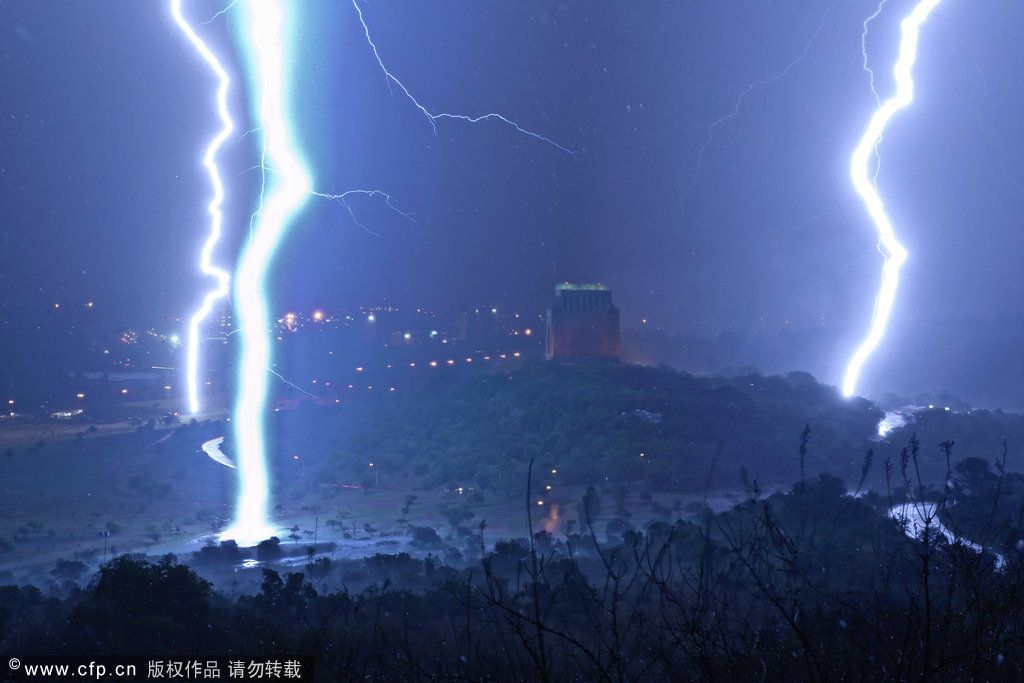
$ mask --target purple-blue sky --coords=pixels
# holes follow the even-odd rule
[[[374,0],[363,10],[384,61],[432,110],[479,114],[495,110],[576,150],[575,158],[495,123],[439,122],[437,135],[410,102],[386,86],[349,2],[297,3],[291,110],[319,191],[378,187],[417,217],[418,228],[370,201],[353,202],[361,220],[380,235],[361,232],[341,206],[315,199],[299,218],[274,270],[275,301],[283,307],[352,306],[381,298],[453,309],[491,300],[535,310],[546,304],[555,281],[602,281],[612,287],[626,327],[639,328],[641,318],[678,334],[794,335],[790,357],[767,370],[802,366],[834,384],[869,320],[881,266],[872,226],[848,180],[848,156],[875,106],[860,50],[862,23],[877,7],[876,1],[505,2]],[[210,192],[200,162],[202,146],[214,131],[213,78],[176,29],[165,2],[6,2],[0,11],[0,298],[22,307],[93,298],[110,325],[188,311],[204,285],[194,264]],[[894,388],[891,376],[924,354],[933,364],[916,372],[924,389],[937,369],[992,353],[971,326],[1012,344],[1021,327],[991,316],[1024,314],[1021,217],[1024,206],[1024,131],[1020,127],[1024,50],[1008,27],[1022,25],[1024,5],[943,0],[921,32],[916,103],[896,116],[884,137],[879,187],[909,253],[889,335],[864,375],[865,388],[878,392]],[[222,262],[232,263],[256,195],[255,136],[230,141],[222,157],[231,183]],[[890,95],[900,19],[913,2],[889,0],[869,30],[867,46],[880,95]],[[237,7],[200,28],[230,64],[236,81],[231,100],[242,132],[250,127],[241,59],[231,38]],[[736,115],[718,126],[696,166],[710,124],[733,111],[737,98],[751,83],[778,77],[746,94]],[[226,3],[184,2],[188,16],[205,21]],[[1021,384],[1022,378],[993,370],[992,382]]]

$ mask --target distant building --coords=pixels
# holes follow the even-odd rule
[[[223,297],[215,306],[211,313],[207,318],[205,325],[207,333],[207,340],[212,341],[220,341],[226,343],[230,334],[234,332],[233,310],[231,302],[227,297]]]
[[[620,354],[620,327],[619,310],[611,303],[611,291],[599,284],[573,284],[565,283],[556,286],[556,299],[547,312],[546,339],[546,358],[551,359],[576,360],[601,360],[618,361]]]

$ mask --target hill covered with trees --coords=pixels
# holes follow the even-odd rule
[[[855,478],[883,413],[863,399],[843,400],[833,388],[820,385],[810,375],[795,373],[782,377],[701,378],[663,367],[530,363],[497,375],[468,371],[435,379],[410,389],[361,399],[342,409],[310,407],[278,415],[273,427],[274,452],[311,458],[322,481],[337,481],[339,470],[367,485],[406,485],[505,489],[521,487],[531,458],[540,470],[556,469],[565,483],[586,484],[621,481],[644,482],[655,490],[701,490],[707,486],[734,485],[742,468],[765,481],[788,483],[800,477],[799,434],[809,424],[815,434],[803,463],[805,474],[828,471]]]

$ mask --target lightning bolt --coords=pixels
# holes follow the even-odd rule
[[[182,15],[181,0],[171,0],[171,11],[174,19],[196,50],[216,75],[219,81],[216,98],[218,114],[223,127],[207,146],[203,161],[209,175],[214,194],[208,206],[211,221],[208,236],[202,247],[200,259],[200,271],[216,279],[216,286],[206,294],[201,304],[191,317],[189,322],[187,344],[187,387],[190,412],[194,414],[199,411],[198,382],[199,326],[208,316],[215,302],[227,294],[230,278],[228,273],[212,264],[212,254],[222,232],[222,216],[221,205],[224,198],[223,185],[216,162],[216,155],[223,143],[233,130],[233,123],[228,113],[226,100],[230,79],[216,56],[195,32]]]
[[[976,121],[983,134],[992,139],[998,146],[1001,152],[1005,152],[1008,148],[1003,136],[995,130],[989,127],[984,121],[982,110],[982,106],[989,94],[988,80],[985,71],[966,42],[960,41],[963,50],[971,64],[977,73],[982,86],[982,93],[975,105]],[[1000,165],[1003,177],[1009,183],[1020,193],[1024,193],[1024,185],[1011,174],[1007,165],[1006,154],[1000,153]]]
[[[311,193],[317,196],[340,203],[345,207],[353,223],[371,235],[378,237],[381,236],[367,227],[357,218],[351,205],[348,200],[351,195],[360,195],[372,198],[381,197],[390,210],[406,219],[418,227],[419,226],[412,213],[401,210],[395,203],[393,197],[389,194],[379,190],[363,189],[354,189],[336,194],[316,192]]]
[[[293,146],[284,111],[284,65],[281,33],[283,21],[281,4],[273,0],[246,0],[245,40],[254,54],[255,77],[259,85],[258,112],[264,139],[263,161],[273,163],[275,174],[252,226],[251,237],[241,256],[235,279],[235,297],[242,336],[239,375],[239,393],[234,412],[234,430],[238,453],[240,487],[234,524],[222,534],[222,539],[232,539],[242,544],[254,543],[273,534],[274,529],[267,519],[268,486],[265,462],[265,443],[263,419],[268,390],[267,370],[270,366],[269,316],[266,303],[265,281],[270,262],[293,216],[311,193],[311,178]]]
[[[755,90],[772,84],[784,78],[807,57],[811,47],[825,27],[826,19],[842,0],[837,0],[825,10],[816,29],[805,44],[800,54],[787,65],[784,69],[777,73],[750,83],[740,92],[735,101],[732,110],[715,120],[707,126],[704,141],[698,149],[696,162],[693,173],[682,195],[681,201],[684,207],[687,199],[695,188],[703,167],[705,153],[714,140],[715,131],[725,123],[738,117],[745,99]]]
[[[877,228],[880,240],[879,247],[885,257],[881,287],[876,299],[870,329],[867,336],[852,356],[847,367],[842,389],[844,396],[853,395],[863,365],[882,339],[890,316],[898,284],[900,269],[907,257],[907,252],[897,239],[869,171],[869,159],[880,141],[886,126],[895,113],[912,103],[914,86],[911,71],[916,59],[920,27],[941,0],[921,0],[901,23],[902,33],[898,60],[893,69],[898,91],[876,110],[851,158],[851,179]]]
[[[874,71],[870,68],[866,44],[867,37],[869,30],[869,24],[878,17],[883,10],[888,0],[881,0],[873,13],[865,19],[862,25],[861,41],[862,65],[863,70],[869,74],[871,91],[875,99],[878,106],[881,106],[881,100],[875,87],[875,76]]]
[[[390,195],[378,190],[355,189],[339,193],[315,192],[309,173],[293,147],[283,106],[285,69],[281,33],[283,23],[282,4],[279,0],[243,0],[247,18],[243,37],[253,59],[258,95],[259,126],[251,132],[262,131],[263,143],[258,167],[261,173],[259,206],[250,219],[248,244],[242,253],[235,276],[234,294],[241,338],[241,359],[238,378],[239,393],[234,410],[234,428],[240,485],[235,522],[221,536],[248,545],[266,538],[275,532],[266,515],[269,496],[263,421],[268,391],[268,372],[291,384],[272,369],[265,281],[269,264],[288,227],[290,219],[311,194],[343,204],[356,225],[374,234],[358,220],[348,199],[356,195],[383,199],[390,209],[416,224],[411,214],[400,210]],[[384,65],[357,2],[353,2],[368,41],[389,85],[393,82],[430,121],[436,134],[436,122],[441,119],[457,119],[475,123],[495,118],[520,132],[573,155],[571,150],[496,113],[475,116],[429,112]]]
[[[432,112],[419,102],[404,84],[391,72],[386,67],[376,45],[371,36],[370,31],[362,10],[356,0],[352,0],[352,4],[357,14],[364,31],[365,37],[381,70],[385,74],[389,87],[393,82],[412,103],[429,121],[435,134],[437,130],[437,121],[444,119],[460,120],[475,124],[487,120],[497,120],[513,128],[520,133],[534,138],[552,146],[574,157],[574,152],[568,148],[541,134],[524,128],[519,124],[498,113],[489,113],[476,116],[450,113],[436,113]]]

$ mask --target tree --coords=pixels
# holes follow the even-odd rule
[[[416,547],[436,547],[442,545],[442,540],[434,528],[423,526],[410,526],[409,529],[411,537],[411,544]]]
[[[438,508],[439,512],[448,522],[451,528],[450,537],[454,535],[455,529],[458,525],[473,518],[475,514],[470,507],[469,502],[463,502],[445,501]]]
[[[256,549],[256,556],[258,560],[263,561],[276,560],[283,556],[283,552],[280,546],[281,542],[278,537],[274,536],[258,543]]]
[[[50,573],[59,580],[66,581],[76,581],[86,572],[88,568],[86,564],[79,560],[68,560],[61,558],[56,561],[54,567]]]
[[[321,557],[311,561],[306,566],[307,571],[312,580],[320,581],[324,579],[329,575],[331,568],[331,560],[325,557]]]
[[[121,556],[101,568],[98,577],[79,602],[74,606],[57,636],[65,642],[66,651],[83,651],[100,653],[137,652],[159,655],[196,651],[204,635],[212,631],[216,620],[210,618],[211,585],[183,565],[175,565],[168,558],[156,564]]]
[[[600,496],[594,486],[590,485],[586,490],[581,501],[577,506],[577,513],[582,528],[587,529],[601,514]]]
[[[411,507],[417,499],[417,496],[413,494],[406,494],[404,501],[404,505],[401,510],[403,516],[408,516],[410,512]]]

